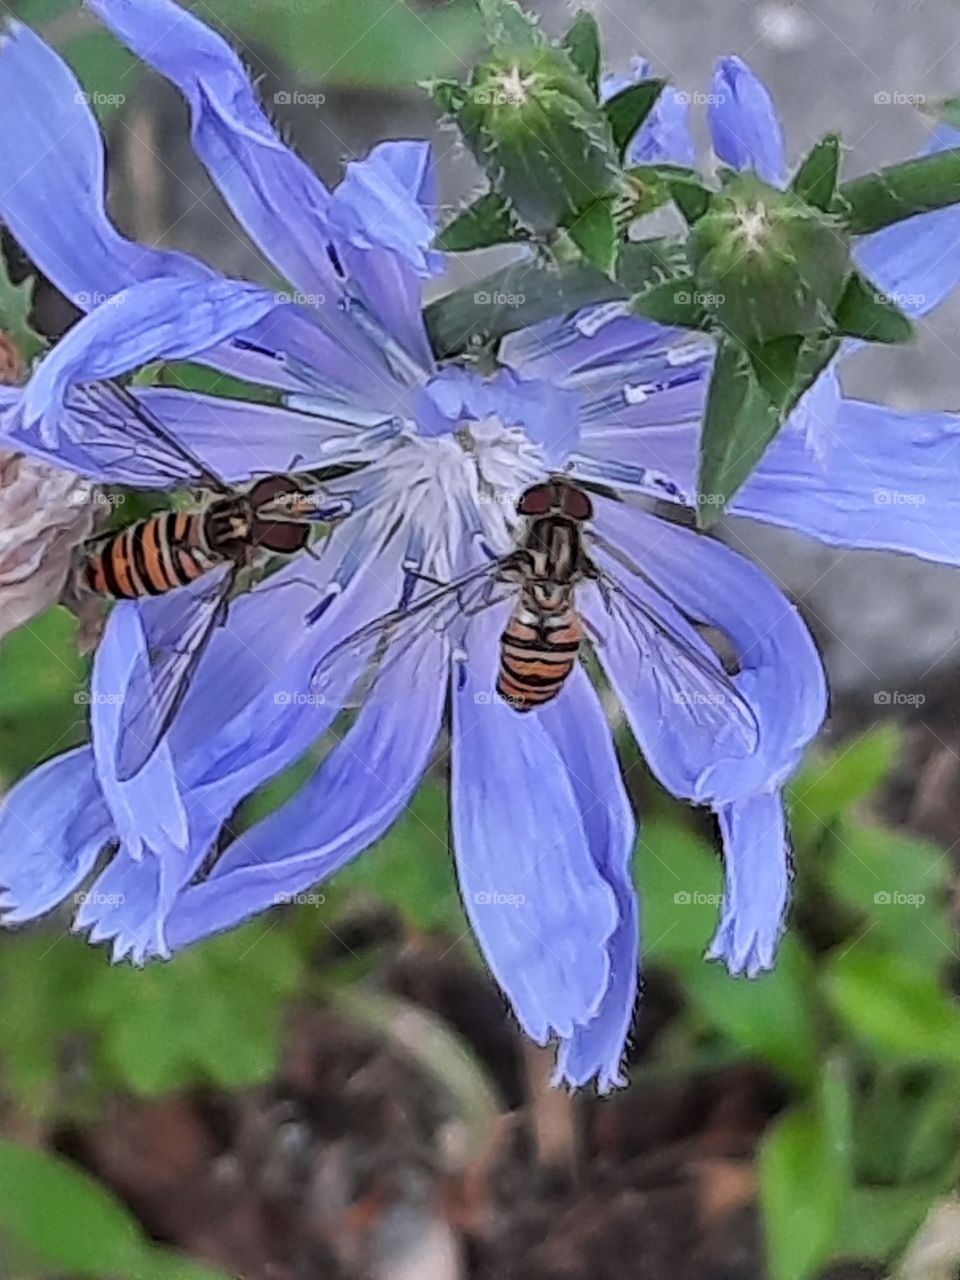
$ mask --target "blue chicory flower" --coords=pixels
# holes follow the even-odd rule
[[[402,813],[426,770],[451,703],[451,800],[455,853],[466,909],[488,961],[529,1036],[559,1041],[558,1078],[616,1085],[638,984],[637,906],[629,868],[637,833],[600,699],[579,665],[554,703],[524,717],[492,698],[504,605],[462,620],[451,633],[424,628],[395,653],[347,734],[288,803],[233,840],[202,871],[226,820],[255,788],[301,757],[329,728],[343,704],[313,697],[316,662],[345,636],[424,589],[422,579],[449,580],[515,545],[517,495],[562,467],[569,478],[673,502],[691,500],[697,435],[713,353],[702,341],[602,306],[507,338],[496,376],[434,361],[422,319],[421,281],[438,269],[428,155],[421,143],[383,143],[328,191],[275,134],[230,47],[171,0],[91,0],[91,7],[126,44],[175,83],[189,102],[195,149],[241,225],[300,293],[296,302],[218,276],[193,258],[125,241],[104,214],[102,142],[70,72],[26,27],[11,26],[0,49],[0,92],[14,113],[0,160],[0,213],[41,268],[70,297],[101,300],[37,369],[25,391],[6,394],[1,436],[14,445],[100,480],[157,488],[198,480],[188,464],[165,455],[120,404],[98,397],[93,381],[174,352],[282,389],[283,405],[249,404],[151,387],[132,394],[207,466],[235,484],[272,471],[363,463],[328,488],[351,511],[313,558],[300,557],[230,605],[165,741],[142,773],[124,781],[115,759],[124,694],[136,665],[160,638],[178,634],[205,584],[114,608],[96,658],[91,694],[92,744],[44,763],[11,791],[0,813],[0,904],[10,924],[39,916],[79,888],[107,845],[115,850],[76,915],[75,927],[138,962],[174,951],[305,889],[354,859]],[[788,851],[781,788],[825,716],[826,688],[818,655],[798,612],[761,570],[725,546],[628,503],[597,497],[591,552],[613,581],[645,603],[709,670],[720,668],[700,629],[721,631],[735,655],[734,694],[756,730],[746,750],[719,713],[717,733],[703,733],[694,695],[668,703],[661,652],[637,646],[590,584],[577,597],[598,654],[652,769],[669,790],[717,812],[728,873],[723,911],[711,953],[749,975],[772,965],[788,897]],[[863,515],[866,485],[921,474],[931,459],[910,419],[835,394],[831,430],[855,437],[819,460],[792,429],[746,488],[739,508],[852,545],[890,545],[949,560],[958,522],[942,520],[947,493],[935,471],[924,482],[943,542]],[[921,269],[947,246],[937,214],[911,229],[928,256],[894,236],[876,272],[902,273],[905,254]],[[724,119],[727,134],[768,141],[762,96],[742,84]],[[855,434],[874,414],[869,463],[856,463]],[[928,435],[942,441],[950,429],[944,414],[927,420]],[[808,505],[782,499],[791,482],[809,493]],[[497,909],[492,894],[522,905]]]

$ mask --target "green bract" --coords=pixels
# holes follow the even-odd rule
[[[746,344],[763,343],[790,336],[808,336],[833,328],[833,313],[842,297],[850,267],[850,244],[839,222],[810,206],[795,195],[770,188],[752,174],[732,176],[691,231],[690,255],[702,304],[720,326]]]

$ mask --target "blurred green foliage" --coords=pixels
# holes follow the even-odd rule
[[[479,45],[483,27],[472,0],[453,0],[442,5],[414,0],[363,0],[348,4],[338,0],[289,0],[285,4],[267,5],[261,0],[211,0],[199,7],[203,20],[221,28],[241,49],[247,46],[268,56],[271,50],[306,83],[413,87],[418,80],[437,75],[461,64]],[[110,99],[126,90],[135,59],[92,20],[78,21],[76,0],[20,0],[11,6],[16,15],[53,39],[63,51],[83,83],[99,94],[92,104],[100,116],[109,115],[118,105]]]
[[[224,1274],[150,1244],[131,1213],[110,1197],[98,1183],[73,1165],[42,1152],[0,1140],[0,1232],[19,1277],[41,1277],[66,1273],[79,1278],[122,1280],[227,1280]]]
[[[640,1072],[665,1068],[674,1076],[739,1059],[765,1062],[783,1080],[790,1102],[762,1141],[759,1166],[771,1280],[809,1280],[836,1256],[890,1259],[957,1177],[957,1099],[960,1086],[960,1011],[949,984],[955,973],[955,935],[949,912],[950,861],[937,846],[871,822],[862,812],[898,755],[897,733],[881,727],[828,755],[812,756],[789,789],[795,846],[794,910],[776,969],[753,980],[736,979],[702,957],[717,920],[723,872],[714,847],[690,822],[690,812],[655,794],[636,851],[636,875],[644,906],[644,970],[665,973],[683,991],[684,1012]],[[469,936],[447,844],[448,809],[445,787],[430,780],[387,836],[319,893],[144,971],[110,965],[104,952],[60,930],[29,930],[0,944],[0,1079],[5,1093],[42,1118],[94,1118],[108,1090],[152,1095],[203,1084],[229,1089],[266,1081],[276,1072],[286,1018],[299,999],[333,999],[348,1009],[377,962],[338,944],[343,923],[365,901],[389,907],[409,931],[463,940]],[[7,646],[0,659],[16,666],[7,712],[22,727],[42,703],[47,732],[73,731],[77,709],[70,693],[80,681],[69,628],[56,610],[40,622],[49,652]],[[263,790],[237,818],[240,828],[264,816],[304,780],[309,761]],[[19,753],[3,752],[8,781],[33,762],[25,743]],[[64,1071],[81,1054],[83,1072]]]

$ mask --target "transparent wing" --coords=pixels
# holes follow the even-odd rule
[[[117,753],[117,773],[120,781],[129,781],[145,767],[170,728],[189,689],[192,678],[215,630],[226,618],[229,597],[236,578],[236,566],[225,566],[220,570],[214,570],[188,586],[145,604],[158,606],[158,616],[147,624],[149,649],[134,668],[124,694]]]
[[[509,597],[516,589],[515,584],[503,580],[504,561],[493,561],[426,593],[406,608],[399,608],[383,615],[345,638],[322,658],[312,673],[310,689],[313,698],[334,702],[343,707],[354,707],[387,695],[380,689],[380,680],[401,654],[408,653],[429,630],[447,637],[452,653],[456,652],[459,634],[472,617]],[[438,678],[438,672],[426,673],[429,678]]]
[[[231,488],[205,464],[203,460],[172,434],[155,415],[127,388],[112,380],[91,384],[77,389],[71,394],[70,408],[73,415],[86,423],[82,439],[74,441],[74,447],[86,453],[96,470],[124,465],[144,472],[144,483],[156,489],[158,472],[167,477],[172,485],[202,486],[217,491],[228,492]]]
[[[599,569],[601,592],[608,611],[638,650],[648,678],[653,681],[664,720],[683,717],[692,729],[750,755],[756,748],[760,732],[753,710],[715,654],[706,651],[695,629],[696,621],[685,616],[672,601],[667,600],[640,567],[604,540],[593,536],[606,552],[627,566],[649,589],[653,598],[645,600],[639,590]],[[657,597],[664,601],[664,611],[657,611]],[[669,615],[674,612],[679,615],[680,626]]]

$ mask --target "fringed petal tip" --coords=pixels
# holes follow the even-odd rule
[[[784,929],[779,926],[774,937],[767,934],[755,935],[746,939],[737,937],[735,923],[732,919],[722,921],[705,955],[705,960],[722,962],[732,976],[752,979],[775,968],[777,951]]]
[[[171,958],[171,950],[165,939],[162,924],[159,920],[129,919],[123,903],[105,903],[96,901],[91,895],[85,895],[71,925],[71,933],[85,935],[86,941],[92,945],[110,944],[110,962],[116,965],[127,960],[136,967],[142,967],[150,961],[158,959],[166,960]]]
[[[565,1087],[571,1091],[588,1086],[592,1083],[600,1096],[607,1095],[616,1089],[625,1088],[629,1082],[623,1068],[623,1048],[616,1060],[600,1064],[593,1064],[587,1067],[575,1065],[571,1060],[569,1041],[564,1041],[558,1046],[556,1066],[550,1082],[555,1087]],[[589,1034],[589,1026],[584,1026],[581,1031]]]

